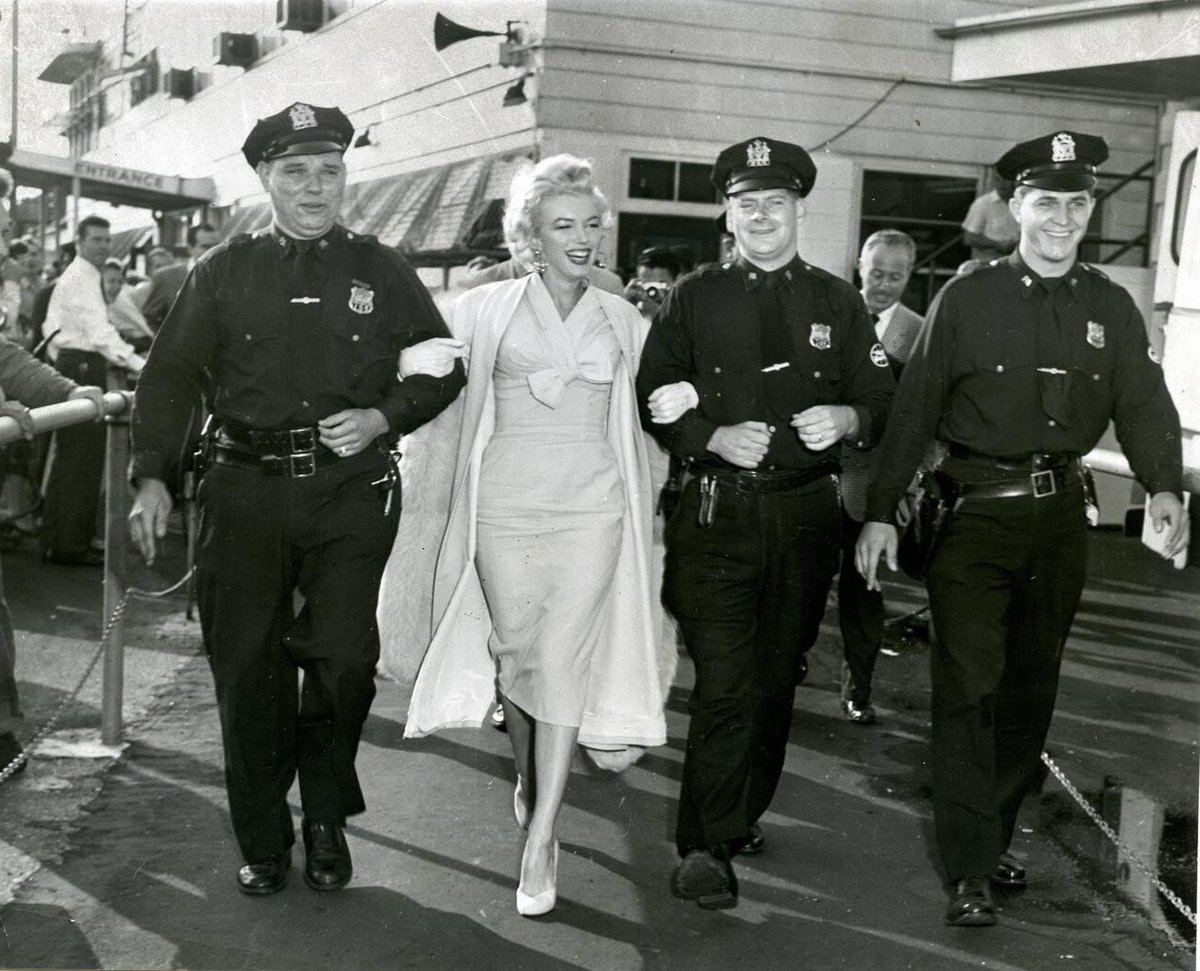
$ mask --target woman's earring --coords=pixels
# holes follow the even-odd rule
[[[532,266],[535,272],[539,274],[544,274],[548,266],[540,250],[535,248],[533,254]]]

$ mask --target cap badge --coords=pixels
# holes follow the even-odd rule
[[[294,131],[317,127],[318,123],[312,106],[302,103],[296,103],[289,110],[289,117]]]
[[[366,315],[373,313],[374,307],[374,291],[368,287],[354,282],[351,287],[348,305],[351,310],[357,314]]]
[[[883,346],[879,343],[875,343],[870,350],[870,360],[876,367],[885,368],[889,367],[887,356]]]
[[[770,165],[770,157],[771,149],[769,144],[761,139],[756,139],[747,146],[747,166],[752,167],[761,167]]]
[[[1087,343],[1093,347],[1099,349],[1105,348],[1105,333],[1104,326],[1089,320],[1087,323]]]
[[[1052,155],[1051,162],[1056,162],[1076,161],[1075,140],[1066,132],[1055,135],[1051,143]]]
[[[809,340],[810,345],[819,350],[828,350],[831,346],[831,328],[829,324],[816,323],[812,323]]]

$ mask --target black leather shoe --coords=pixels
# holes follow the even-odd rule
[[[0,772],[22,754],[23,749],[12,732],[0,734]],[[23,773],[27,766],[28,760],[26,756],[10,774],[9,778]]]
[[[945,921],[948,925],[966,927],[991,926],[996,923],[995,907],[990,894],[987,875],[974,875],[957,881],[945,913]]]
[[[312,822],[305,818],[302,825],[302,830],[306,854],[304,878],[309,887],[318,891],[333,891],[342,889],[351,879],[353,868],[350,854],[341,824]]]
[[[842,699],[840,704],[842,712],[850,722],[862,725],[870,725],[876,723],[876,713],[874,707],[869,702],[861,704],[849,699]]]
[[[1008,852],[1001,854],[999,862],[996,868],[990,876],[991,882],[996,885],[1012,889],[1020,889],[1026,887],[1027,883],[1025,867]]]
[[[706,909],[727,909],[736,906],[738,895],[737,882],[731,864],[705,849],[690,850],[676,870],[672,878],[672,892],[677,898],[696,901],[700,907]]]
[[[746,842],[742,845],[738,851],[739,855],[747,855],[749,856],[761,854],[765,849],[765,839],[761,827],[757,823],[749,825],[749,834]]]
[[[287,850],[284,854],[268,857],[261,861],[246,864],[240,868],[237,875],[238,887],[241,892],[248,895],[266,895],[275,893],[284,889],[287,872],[291,865],[291,851]]]

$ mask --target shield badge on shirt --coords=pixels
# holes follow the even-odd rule
[[[1087,335],[1086,337],[1088,344],[1097,349],[1103,349],[1105,346],[1105,335],[1104,326],[1089,320],[1087,323]]]
[[[810,333],[809,342],[811,346],[819,350],[828,350],[831,346],[831,329],[830,325],[819,323],[812,323]]]
[[[374,307],[374,291],[366,286],[356,283],[352,283],[349,300],[349,308],[356,313],[364,315],[372,314]]]

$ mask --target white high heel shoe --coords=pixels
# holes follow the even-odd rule
[[[552,860],[553,874],[551,885],[548,889],[532,896],[525,893],[519,884],[516,893],[516,907],[519,915],[529,917],[544,915],[552,910],[556,904],[556,892],[558,861],[558,840],[554,840]],[[522,872],[524,868],[524,859],[522,859]]]
[[[528,830],[530,819],[530,811],[524,800],[523,795],[522,777],[518,774],[513,800],[513,812],[516,823],[521,830]]]

